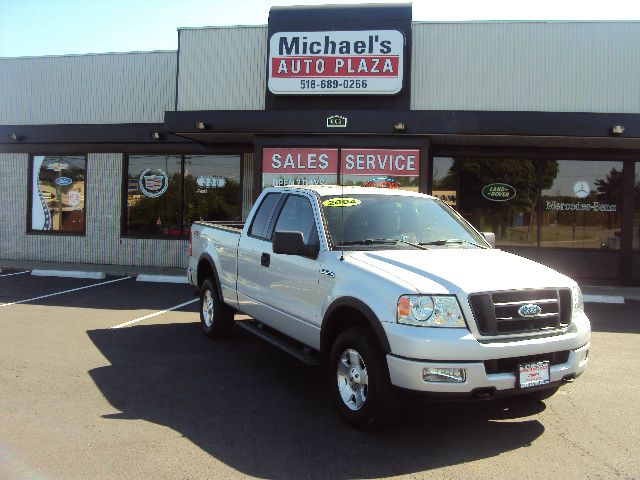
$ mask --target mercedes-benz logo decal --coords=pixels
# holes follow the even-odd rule
[[[586,181],[582,180],[578,180],[573,186],[573,191],[576,197],[579,198],[586,198],[590,193],[590,189],[589,185]]]

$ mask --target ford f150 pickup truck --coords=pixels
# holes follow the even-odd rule
[[[584,311],[581,292],[575,281],[539,263],[493,248],[491,234],[481,234],[446,203],[427,195],[394,189],[330,186],[266,188],[255,203],[243,227],[196,221],[191,228],[191,247],[188,278],[199,294],[201,327],[209,337],[224,337],[236,323],[309,362],[328,364],[333,394],[341,415],[353,425],[363,426],[388,416],[396,394],[403,390],[422,392],[435,397],[480,398],[521,395],[523,399],[542,399],[554,394],[563,382],[573,380],[587,368],[591,327]]]

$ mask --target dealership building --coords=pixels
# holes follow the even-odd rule
[[[495,232],[497,247],[547,264],[582,281],[622,284],[640,283],[640,51],[640,22],[413,22],[410,4],[272,8],[267,26],[184,28],[178,30],[178,51],[0,58],[0,194],[0,265],[32,261],[144,267],[187,267],[189,226],[193,220],[243,221],[263,188],[270,185],[341,184],[407,189],[438,195],[480,230]]]

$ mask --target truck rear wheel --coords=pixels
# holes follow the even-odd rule
[[[370,329],[363,327],[354,327],[346,330],[339,335],[332,348],[329,363],[332,392],[341,416],[349,423],[358,427],[365,427],[375,423],[380,423],[389,417],[393,409],[394,403],[393,392],[384,355],[375,336]]]
[[[234,310],[223,303],[220,299],[214,282],[212,278],[208,278],[203,283],[200,290],[200,317],[202,330],[209,338],[221,338],[230,334],[233,326]]]

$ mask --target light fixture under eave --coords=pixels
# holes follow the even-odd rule
[[[195,127],[200,130],[204,130],[207,127],[205,123],[201,121],[199,121],[195,123]]]
[[[8,136],[11,141],[17,141],[18,139],[18,137],[16,133],[10,133]]]
[[[611,133],[615,135],[622,135],[624,132],[625,131],[625,127],[622,125],[613,125],[612,130],[611,128]]]
[[[160,133],[158,132],[152,132],[151,134],[151,138],[155,140],[160,140],[162,137]]]
[[[393,128],[395,132],[404,132],[406,129],[406,124],[403,122],[396,122],[393,124]]]

